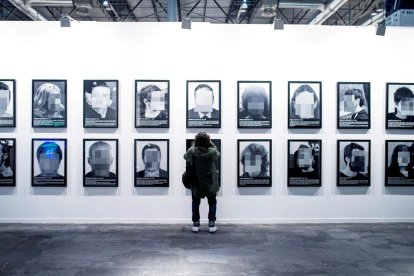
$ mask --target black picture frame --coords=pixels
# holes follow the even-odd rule
[[[337,186],[370,186],[371,178],[371,140],[337,140]],[[340,153],[345,151],[345,147],[349,146],[349,148],[351,151],[351,160],[353,156],[352,151],[356,150],[362,151],[358,146],[352,145],[352,143],[363,147],[364,153],[364,173],[360,173],[360,170],[355,177],[346,176],[344,172],[348,166],[345,162],[344,154]],[[368,161],[365,165],[365,158],[368,158]],[[344,150],[340,151],[343,146]],[[365,151],[368,147],[368,152]],[[366,173],[366,175],[363,174]]]
[[[215,166],[217,171],[218,180],[220,188],[221,186],[221,182],[222,178],[221,175],[221,155],[220,156],[215,162]],[[222,154],[221,153],[222,147],[221,139],[211,139],[211,140],[216,147],[220,154]],[[186,139],[186,150],[188,150],[194,143],[194,139]]]
[[[287,187],[322,187],[322,140],[318,139],[310,139],[304,140],[292,139],[288,139],[288,164]],[[309,149],[312,156],[312,163],[308,169],[304,171],[300,165],[296,164],[297,162],[298,155],[305,154],[298,149]]]
[[[31,181],[33,187],[67,187],[67,139],[59,138],[32,138],[32,159],[31,163],[32,177],[32,183]],[[43,173],[41,167],[45,166],[49,171],[51,165],[56,166],[55,172],[55,176],[50,176],[51,172],[46,173],[50,175],[43,176],[41,174]],[[45,164],[40,165],[39,159],[41,159],[40,154],[44,154]],[[59,174],[59,171],[62,172],[61,168],[63,168],[63,175]],[[61,159],[58,155],[61,153],[63,155]],[[37,156],[38,149],[39,150],[39,158]],[[55,153],[55,155],[51,157],[51,153]],[[40,147],[43,149],[39,149]]]
[[[0,115],[0,128],[12,127],[16,127],[16,80],[14,79],[0,79],[0,90],[1,90],[5,91],[7,87],[9,91],[9,102],[7,103],[6,110],[2,107],[4,103],[0,103],[0,108],[4,109],[4,113],[3,110]],[[10,106],[13,109],[11,113],[6,111],[10,110]],[[3,87],[4,89],[1,88]]]
[[[169,139],[134,139],[134,187],[169,187]],[[145,176],[145,170],[146,168],[144,160],[142,158],[143,151],[145,146],[149,145],[149,149],[154,149],[160,152],[159,168],[158,177]],[[162,166],[163,160],[165,157],[165,166]],[[166,150],[166,154],[162,152]],[[161,168],[163,167],[167,170]]]
[[[1,162],[0,181],[0,187],[16,187],[16,138],[0,138],[0,158]]]
[[[370,129],[371,125],[371,82],[337,82],[337,129]],[[344,99],[345,92],[349,94],[348,96],[353,97],[353,102],[357,105],[346,105]],[[354,108],[360,111],[352,110]],[[363,106],[359,105],[363,103]]]
[[[405,119],[400,118],[400,114],[405,111],[398,110],[395,106],[394,95],[398,90],[399,96],[396,98],[401,99],[398,104],[401,105],[401,102],[405,102],[409,104],[411,111],[408,111],[409,114],[414,114],[414,83],[402,83],[390,82],[386,84],[386,101],[385,124],[385,129],[414,129],[414,115],[410,115],[404,114]],[[393,108],[390,107],[393,106]]]
[[[221,128],[221,80],[187,80],[186,87],[186,128]],[[198,113],[195,109],[195,104],[190,106],[190,102],[194,102],[194,90],[200,85],[206,85],[206,87],[201,87],[207,89],[213,92],[213,96],[212,101],[213,101],[212,112],[210,112],[210,116],[214,118],[200,118]],[[193,93],[192,100],[189,100],[190,94]],[[213,104],[218,100],[218,105]],[[216,106],[218,109],[213,108]],[[217,93],[219,95],[216,97]]]
[[[67,80],[59,79],[48,80],[40,79],[33,79],[32,82],[32,128],[67,128],[67,111],[68,107],[67,96]],[[51,107],[51,95],[56,94],[56,93],[51,94],[52,90],[54,92],[59,92],[59,95],[64,95],[59,97],[60,99],[60,104],[59,109],[64,109],[60,111],[51,111],[54,113],[52,115],[50,111]],[[56,107],[56,103],[52,105]]]
[[[108,79],[104,80],[100,79],[91,79],[83,81],[83,128],[118,128],[119,116],[119,84],[118,80],[113,80]],[[106,98],[106,103],[102,103],[102,99],[97,100],[96,103],[104,106],[103,108],[97,107],[91,107],[95,104],[93,99],[95,94],[93,92],[96,87],[108,87],[110,90],[109,99],[110,103]],[[95,110],[105,110],[100,112],[105,113],[105,118],[101,118],[102,114]],[[99,94],[96,92],[97,96]]]
[[[135,80],[135,128],[169,128],[170,122],[170,80]],[[146,106],[147,103],[141,101],[140,94],[147,95],[154,92],[159,92],[164,94],[164,111],[162,111],[162,107],[157,107],[161,110],[155,110],[159,112],[155,118],[153,117],[145,118],[145,112],[147,108],[151,108]],[[148,101],[149,106],[153,101]],[[145,87],[146,91],[142,91]]]
[[[237,187],[272,187],[272,139],[238,139],[237,142],[237,158],[238,162],[237,169],[238,176]],[[261,162],[263,163],[263,159],[267,156],[267,160],[268,164],[260,164],[262,166],[266,166],[265,170],[269,172],[267,176],[267,172],[262,172],[263,168],[260,169],[259,175],[262,174],[262,176],[256,176],[250,177],[249,172],[246,172],[245,169],[242,153],[246,153],[248,150],[244,151],[248,146],[252,146],[256,152],[261,151]],[[267,148],[263,145],[267,143]],[[268,153],[264,153],[265,150]]]
[[[237,81],[237,105],[238,109],[237,116],[238,128],[265,129],[272,128],[272,81]],[[263,110],[256,107],[251,109],[253,111],[249,112],[249,100],[251,101],[253,96],[257,99],[263,99],[263,102],[257,104],[263,104]]]
[[[83,187],[118,187],[118,180],[119,176],[118,171],[118,139],[83,139]],[[99,155],[93,158],[102,158],[102,147],[106,147],[107,150],[109,145],[109,151],[113,150],[116,153],[111,155],[111,152],[109,152],[109,156],[104,156],[104,158],[112,158],[112,161],[106,160],[104,162],[110,162],[110,164],[104,164],[100,163],[100,170],[105,172],[97,172],[100,173],[107,174],[108,176],[97,175],[96,168],[95,170],[90,163],[94,161],[90,155],[90,147],[99,142],[103,142],[96,146],[101,148]],[[111,171],[113,161],[115,161],[115,173]],[[115,145],[115,149],[113,148],[113,144]],[[105,167],[103,170],[103,165]]]
[[[414,186],[414,140],[385,140],[385,168],[384,166],[385,175],[384,182],[386,187],[407,187]],[[399,167],[400,163],[399,157],[403,157],[398,155],[399,152],[404,152],[407,150],[409,158],[408,162],[406,166],[406,175],[402,172]]]
[[[322,81],[288,81],[288,129],[322,129]],[[317,98],[317,105],[314,109],[314,118],[301,118],[301,115],[296,114],[295,107],[293,103],[294,99],[296,100],[297,95],[307,90],[301,90],[304,89],[309,89],[313,90],[307,92],[314,92],[314,105],[315,103],[315,95]],[[319,85],[318,91],[316,91],[311,87]],[[295,86],[297,85],[299,86],[295,89],[291,86]],[[292,90],[296,90],[293,93]]]

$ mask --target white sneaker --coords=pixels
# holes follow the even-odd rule
[[[199,232],[200,222],[193,222],[192,230],[194,233],[198,233]]]
[[[218,227],[216,226],[214,221],[210,221],[209,224],[209,233],[215,233],[218,229]]]

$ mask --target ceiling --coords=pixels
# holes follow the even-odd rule
[[[242,0],[106,0],[83,0],[0,0],[0,19],[10,21],[21,21],[42,20],[55,21],[60,20],[61,15],[68,14],[71,18],[81,21],[132,22],[156,22],[179,21],[189,17],[194,22],[202,22],[240,24],[269,24],[274,21],[275,16],[283,20],[285,24],[313,24],[336,25],[368,25],[373,24],[384,19],[384,0]]]

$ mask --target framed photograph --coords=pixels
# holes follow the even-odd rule
[[[32,128],[66,128],[67,124],[67,80],[32,80]]]
[[[385,186],[414,186],[414,140],[386,140],[385,149],[386,156],[385,161]]]
[[[135,139],[134,154],[135,179],[134,184],[135,187],[169,187],[169,139]]]
[[[187,81],[187,103],[186,128],[221,128],[221,81],[209,80],[204,81]]]
[[[84,80],[83,123],[83,128],[118,128],[118,80]]]
[[[83,139],[83,146],[83,186],[86,187],[118,187],[118,139]]]
[[[238,128],[272,128],[271,105],[271,81],[238,81],[237,100],[238,98]]]
[[[15,177],[16,173],[15,168],[16,170],[16,140],[8,138],[0,138],[0,187],[9,186],[16,186],[16,179]]]
[[[370,82],[337,82],[337,129],[370,129]]]
[[[386,106],[387,110],[386,119],[386,129],[414,129],[414,83],[386,83]]]
[[[337,140],[337,186],[370,186],[370,140]]]
[[[169,128],[169,80],[135,80],[135,128]]]
[[[306,82],[304,81],[289,81],[288,84],[288,128],[322,128],[322,83],[315,81]]]
[[[322,170],[322,144],[321,140],[288,140],[288,179],[287,183],[289,187],[307,186],[321,186]]]
[[[216,174],[217,172],[219,186],[221,186],[221,156],[215,162]],[[221,154],[221,139],[211,139],[211,141],[217,148],[217,149],[220,153]],[[194,139],[187,139],[186,142],[186,150],[187,150],[192,146],[194,145]]]
[[[67,172],[66,166],[67,162],[67,139],[32,139],[32,186],[48,187],[52,186],[63,187],[67,186],[66,178]]]
[[[0,127],[15,127],[16,115],[16,105],[15,101],[16,97],[16,81],[14,80],[0,79]]]
[[[238,140],[238,187],[247,187],[272,186],[272,173],[271,169],[272,147],[271,149],[272,141],[269,139],[257,139],[255,140]]]

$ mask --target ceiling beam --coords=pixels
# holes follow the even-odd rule
[[[343,5],[349,1],[350,0],[333,0],[330,4],[326,6],[325,10],[318,14],[309,24],[314,25],[321,25],[343,6]]]
[[[25,3],[21,0],[7,0],[12,4],[29,18],[35,21],[48,21],[47,19],[40,14],[34,9],[30,7],[25,5]]]

